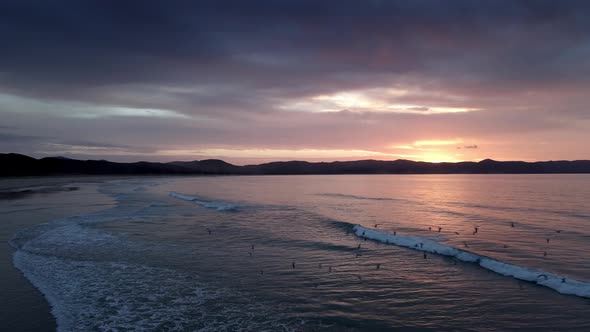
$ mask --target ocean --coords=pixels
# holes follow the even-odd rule
[[[314,176],[144,177],[106,180],[96,184],[76,184],[79,189],[0,201],[0,211],[6,220],[26,211],[29,222],[16,229],[10,240],[13,264],[47,300],[59,331],[509,331],[590,331],[590,175],[334,175]],[[46,200],[73,210],[49,221],[42,208]]]

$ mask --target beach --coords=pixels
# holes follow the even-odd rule
[[[519,329],[584,331],[590,327],[586,313],[590,287],[590,270],[585,252],[590,250],[587,226],[590,214],[586,204],[590,179],[587,175],[339,175],[331,176],[115,177],[44,179],[25,179],[21,187],[7,180],[4,191],[25,192],[1,201],[3,220],[2,237],[11,244],[3,253],[3,289],[8,289],[3,310],[3,324],[12,331],[162,331],[344,331],[501,331]]]
[[[0,228],[0,240],[2,244],[0,252],[0,288],[4,290],[1,295],[0,322],[2,328],[8,331],[55,331],[56,326],[55,319],[50,312],[50,307],[43,295],[23,276],[22,272],[16,269],[12,262],[12,256],[15,250],[8,243],[18,231],[32,226],[77,214],[86,213],[102,209],[113,203],[112,199],[100,194],[96,190],[98,183],[113,179],[118,177],[101,177],[83,176],[81,177],[46,177],[4,178],[0,179],[0,193],[6,194],[0,201],[0,212],[2,222]],[[82,202],[79,197],[92,198],[92,203]],[[14,194],[25,191],[25,194]]]

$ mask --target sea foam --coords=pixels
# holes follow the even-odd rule
[[[581,297],[590,298],[590,282],[571,279],[566,277],[536,269],[531,269],[526,267],[508,263],[489,257],[464,250],[448,245],[440,243],[432,239],[419,236],[394,234],[369,228],[360,225],[356,225],[352,228],[357,236],[393,245],[410,248],[417,250],[452,257],[460,261],[477,264],[482,267],[489,270],[505,276],[509,276],[517,279],[538,284],[552,289],[563,294],[580,296]]]
[[[187,201],[193,202],[197,204],[206,208],[213,209],[219,211],[238,211],[238,205],[223,201],[207,200],[197,197],[178,193],[174,192],[170,192],[169,196],[175,198]]]

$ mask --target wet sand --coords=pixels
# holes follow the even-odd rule
[[[97,192],[97,183],[120,178],[119,177],[29,177],[27,178],[0,178],[0,237],[0,290],[0,329],[7,331],[55,331],[56,327],[55,319],[50,312],[51,308],[41,293],[13,266],[12,257],[14,250],[8,243],[18,231],[38,224],[70,216],[104,209],[113,204],[111,199]],[[89,197],[93,203],[88,205]]]

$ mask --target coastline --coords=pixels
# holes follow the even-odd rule
[[[43,223],[78,214],[87,213],[103,209],[114,201],[97,191],[99,184],[110,180],[128,178],[126,177],[98,176],[78,176],[76,177],[42,177],[12,178],[0,178],[0,191],[7,192],[21,192],[25,190],[27,194],[19,196],[5,196],[0,199],[0,213],[3,217],[3,221],[0,227],[0,240],[3,244],[0,254],[0,287],[5,290],[0,297],[0,323],[4,329],[12,331],[55,331],[57,327],[55,318],[51,312],[52,308],[45,297],[13,264],[13,256],[16,251],[9,243],[15,234],[21,230]],[[91,194],[93,202],[92,206],[76,203],[82,196],[87,198]],[[43,188],[43,190],[31,190],[26,188]]]

